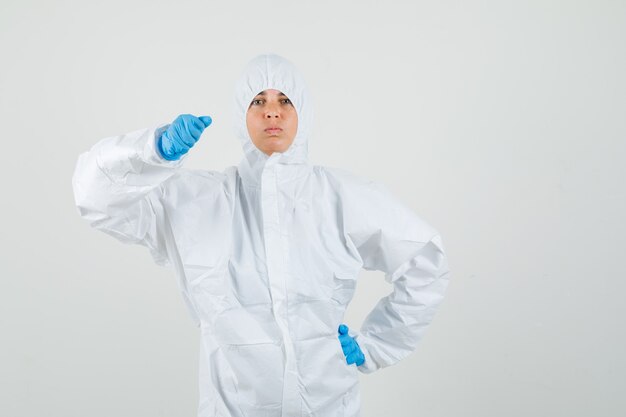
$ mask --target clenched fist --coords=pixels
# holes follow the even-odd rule
[[[170,161],[178,160],[183,155],[187,153],[189,149],[195,145],[205,128],[211,124],[212,120],[210,116],[206,116],[196,117],[190,114],[183,114],[178,116],[163,134],[157,139],[157,149],[163,158]]]

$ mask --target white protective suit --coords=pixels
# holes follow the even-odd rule
[[[182,168],[184,160],[166,161],[155,150],[155,139],[168,124],[103,139],[79,157],[72,182],[79,214],[94,227],[122,241],[147,246],[156,264],[175,268],[183,297],[201,333],[198,416],[354,417],[360,415],[359,375],[395,364],[412,352],[425,331],[444,295],[448,280],[448,267],[439,233],[379,184],[334,168],[310,165],[306,154],[313,116],[311,97],[299,72],[289,61],[275,54],[263,54],[249,62],[236,86],[234,106],[235,131],[242,143],[245,156],[240,163],[221,172]],[[254,96],[266,89],[275,89],[287,94],[298,114],[298,131],[288,151],[267,156],[253,145],[246,127],[246,111]],[[359,367],[347,364],[338,337],[338,327],[355,290],[360,269],[383,271],[386,280],[393,285],[393,292],[381,299],[366,318],[360,331],[350,331],[364,352],[365,362]],[[213,140],[209,126],[203,140]]]

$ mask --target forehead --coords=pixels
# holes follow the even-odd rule
[[[287,97],[284,93],[278,90],[272,89],[266,89],[257,94],[257,96],[260,96],[275,95]]]

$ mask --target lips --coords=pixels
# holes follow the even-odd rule
[[[278,133],[282,131],[282,129],[277,127],[269,127],[271,128],[267,128],[264,130],[268,133]]]

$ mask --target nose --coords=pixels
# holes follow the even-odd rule
[[[280,116],[280,112],[279,107],[278,105],[268,105],[266,109],[265,117],[268,118],[276,118]]]

